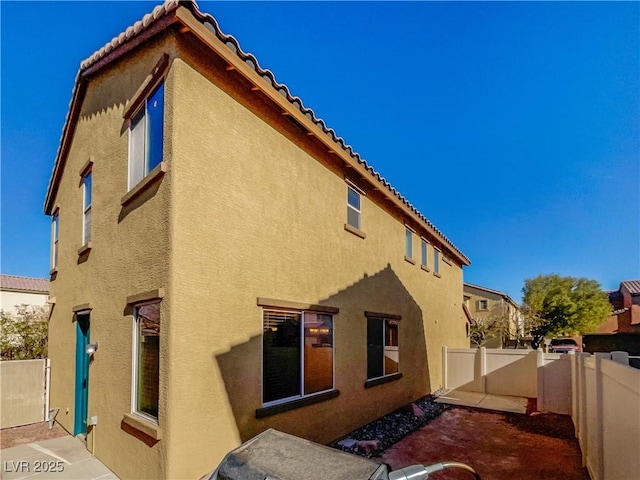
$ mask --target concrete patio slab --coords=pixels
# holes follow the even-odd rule
[[[525,414],[527,411],[528,399],[524,397],[507,396],[464,391],[460,390],[452,390],[440,396],[436,401],[438,403],[472,407],[490,410]]]
[[[0,450],[0,460],[2,468],[0,478],[7,480],[29,479],[34,480],[54,479],[85,480],[115,480],[119,478],[114,474],[96,458],[89,453],[81,441],[71,436],[66,436],[57,438],[30,443]]]

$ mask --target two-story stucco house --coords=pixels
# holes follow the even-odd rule
[[[87,448],[122,478],[197,478],[216,466],[226,452],[269,427],[325,443],[442,386],[441,346],[465,347],[468,341],[462,305],[465,255],[307,107],[218,27],[213,17],[200,12],[194,3],[169,1],[81,63],[46,199],[45,212],[52,217],[51,294],[56,299],[50,323],[51,407],[60,409],[56,419],[69,431],[86,436]]]
[[[495,336],[489,338],[485,346],[489,348],[502,348],[504,343],[510,338],[515,338],[519,335],[524,335],[524,325],[519,305],[507,294],[503,292],[485,287],[468,283],[464,283],[463,289],[464,293],[464,303],[467,310],[472,318],[486,320],[495,319],[499,319],[504,322],[505,330],[502,338]]]

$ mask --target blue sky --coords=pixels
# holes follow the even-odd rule
[[[474,262],[465,271],[465,281],[504,291],[520,301],[523,279],[546,273],[590,277],[612,290],[623,280],[640,278],[640,4],[636,2],[395,2],[202,2],[198,5],[217,19],[223,31],[237,37],[244,50],[252,53],[356,150],[448,236]],[[41,210],[79,63],[154,7],[152,2],[1,2],[1,273],[46,277],[49,267],[50,220]]]

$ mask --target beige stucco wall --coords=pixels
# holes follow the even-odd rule
[[[0,291],[0,309],[6,312],[13,313],[15,312],[15,307],[19,305],[30,305],[43,306],[47,305],[48,297],[48,293],[15,292],[13,291]]]
[[[95,455],[122,478],[161,478],[166,476],[166,442],[160,441],[151,446],[132,435],[122,423],[123,415],[131,411],[132,316],[126,302],[128,296],[160,288],[170,289],[169,275],[170,241],[170,199],[171,169],[144,193],[125,207],[121,206],[121,198],[127,191],[128,165],[128,135],[123,118],[124,107],[153,68],[163,51],[171,51],[171,43],[159,49],[144,48],[134,60],[125,60],[92,80],[86,94],[56,201],[60,209],[59,264],[51,282],[51,296],[57,298],[50,321],[49,354],[52,360],[51,389],[51,408],[61,408],[56,418],[67,431],[73,432],[74,415],[76,326],[73,311],[74,306],[87,304],[91,306],[90,329],[91,342],[99,341],[99,349],[89,366],[88,416],[98,415],[98,425],[88,434],[87,447],[92,452],[95,440]],[[80,169],[93,158],[92,227],[92,247],[88,255],[77,255],[82,243],[82,189],[80,183]],[[161,372],[169,372],[169,335],[163,337],[161,356]],[[166,423],[166,375],[161,380],[160,423]],[[170,329],[169,318],[170,294],[162,301],[163,333]],[[170,166],[171,142],[165,141],[165,159]],[[172,94],[172,80],[170,72],[165,87],[168,99]],[[166,116],[165,134],[169,137],[171,130],[171,115]]]
[[[66,429],[73,430],[75,342],[74,305],[91,305],[91,340],[101,343],[89,369],[89,414],[100,418],[87,443],[90,451],[95,439],[96,456],[123,478],[196,478],[214,468],[228,450],[270,426],[324,443],[442,386],[441,346],[462,347],[467,345],[462,307],[462,268],[441,262],[440,277],[419,268],[419,238],[414,236],[414,265],[404,260],[404,221],[380,206],[373,190],[362,201],[364,240],[344,230],[346,218],[346,185],[338,163],[245,84],[231,79],[224,65],[208,56],[206,63],[190,53],[203,48],[185,43],[176,48],[171,40],[140,50],[134,60],[123,60],[91,80],[55,203],[60,205],[60,262],[50,293],[58,299],[51,320],[52,408],[61,408],[58,419]],[[335,387],[341,395],[331,400],[257,420],[254,411],[261,406],[261,350],[262,320],[256,297],[331,305],[341,310],[334,318],[335,344]],[[128,133],[122,117],[124,107],[164,52],[181,57],[171,63],[165,85],[165,158],[168,173],[128,206],[122,208],[120,200],[127,190]],[[130,412],[131,382],[132,316],[126,297],[159,288],[164,290],[161,313],[160,442],[151,442],[122,423],[123,415]],[[366,327],[365,310],[400,314],[400,380],[366,389]],[[88,256],[78,257],[81,240],[82,197],[79,170],[93,156],[92,248]]]
[[[362,201],[364,240],[346,231],[346,183],[322,150],[318,150],[279,113],[265,108],[258,93],[247,99],[247,89],[229,80],[222,69],[204,67],[185,51],[183,60],[175,62],[173,202],[175,214],[172,275],[173,293],[180,303],[171,323],[180,325],[179,347],[174,352],[174,373],[170,392],[182,407],[173,414],[170,474],[200,476],[236,444],[270,427],[326,443],[441,386],[441,345],[465,346],[466,338],[462,307],[462,268],[442,262],[441,279],[404,260],[404,224],[365,196]],[[254,411],[261,406],[261,373],[262,309],[256,305],[256,297],[324,304],[341,308],[335,319],[335,385],[341,396],[318,404],[257,420]],[[400,314],[400,364],[403,379],[365,390],[366,375],[366,310]],[[419,238],[414,237],[414,259],[419,257]]]

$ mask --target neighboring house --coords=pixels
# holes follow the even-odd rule
[[[45,306],[48,304],[49,294],[49,281],[46,279],[0,274],[0,309],[5,312],[10,313],[15,313],[16,307],[20,305]]]
[[[640,333],[640,280],[631,280],[621,282],[618,290],[607,293],[612,307],[612,311],[608,319],[597,329],[597,333]]]
[[[510,298],[506,293],[480,286],[468,283],[464,283],[464,304],[468,310],[470,316],[474,319],[481,319],[485,320],[496,319],[504,319],[508,326],[508,330],[502,338],[496,336],[489,338],[485,346],[488,348],[502,348],[506,340],[513,339],[524,334],[523,329],[524,327],[519,305]]]
[[[441,346],[466,347],[466,321],[462,310],[463,271],[470,260],[321,120],[230,37],[221,32],[212,16],[201,13],[194,3],[168,2],[81,63],[45,203],[45,212],[52,217],[51,291],[57,302],[50,321],[51,407],[60,409],[56,419],[68,430],[86,437],[87,447],[121,478],[200,478],[241,442],[270,427],[325,443],[442,386]]]

